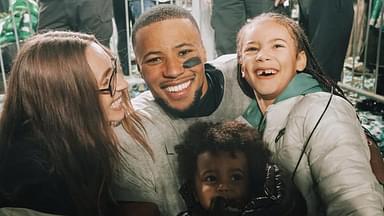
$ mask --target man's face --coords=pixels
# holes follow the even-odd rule
[[[207,82],[204,70],[204,64],[206,57],[199,33],[196,27],[187,19],[170,19],[150,24],[137,31],[136,38],[135,51],[137,63],[140,69],[142,76],[155,98],[160,101],[172,110],[180,112],[185,111],[193,105],[198,98],[195,97],[201,91],[203,96],[207,89]]]

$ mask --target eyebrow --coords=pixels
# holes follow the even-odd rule
[[[174,47],[176,48],[180,48],[186,46],[190,46],[194,47],[195,46],[191,43],[182,43]]]
[[[256,44],[256,42],[252,40],[250,41],[248,41],[245,43],[246,45],[251,44]]]
[[[159,55],[163,53],[160,51],[152,51],[147,53],[143,56],[143,60],[147,58],[148,56],[153,55]],[[174,48],[178,49],[183,47],[186,46],[194,47],[195,46],[191,43],[182,43],[177,45],[172,49],[176,49]]]
[[[203,171],[198,173],[198,174],[203,176],[207,174],[213,173],[217,172],[215,170],[211,169],[206,169],[208,170],[203,170]]]
[[[287,43],[287,41],[281,38],[276,38],[269,41],[270,42],[282,41],[286,43]]]
[[[268,40],[268,43],[279,41],[284,41],[282,42],[287,43],[287,41],[281,38],[273,38],[275,39]],[[258,43],[254,41],[250,41],[245,44],[247,45],[252,44],[256,44]]]
[[[234,169],[230,169],[231,172],[236,172],[247,173],[244,169],[236,168]]]
[[[248,175],[248,172],[246,170],[238,168],[234,168],[236,169],[231,169],[228,171],[232,174],[234,172],[239,172],[244,175]],[[208,174],[215,174],[216,172],[216,171],[212,169],[207,169],[209,170],[205,170],[202,172],[200,172],[196,173],[200,175],[198,176],[204,176]]]
[[[143,57],[144,60],[146,58],[150,55],[158,55],[162,53],[159,51],[153,51],[146,53]]]

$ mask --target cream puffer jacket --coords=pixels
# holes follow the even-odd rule
[[[312,136],[295,175],[295,183],[307,201],[308,215],[349,216],[384,216],[384,199],[383,186],[379,184],[371,170],[369,161],[370,155],[365,136],[352,105],[342,98],[334,95],[326,112]],[[304,144],[326,106],[331,94],[326,92],[318,92],[302,96],[293,97],[270,106],[265,114],[266,120],[266,126],[263,137],[269,148],[274,154],[273,158],[292,174],[298,161]],[[279,131],[285,127],[285,134],[278,139]]]

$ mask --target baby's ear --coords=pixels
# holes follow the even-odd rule
[[[180,187],[179,192],[184,200],[185,203],[188,208],[190,208],[196,205],[196,203],[199,203],[198,198],[198,197],[191,182],[189,181],[187,181]]]
[[[305,51],[300,51],[297,56],[296,61],[296,71],[303,71],[305,68],[307,64],[307,57]]]

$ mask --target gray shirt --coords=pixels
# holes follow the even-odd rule
[[[216,67],[224,76],[224,93],[223,98],[219,106],[211,115],[204,117],[180,119],[170,116],[155,102],[153,97],[150,92],[145,92],[132,100],[133,106],[140,114],[144,116],[144,126],[147,132],[147,140],[154,153],[154,158],[153,160],[148,152],[141,146],[133,141],[125,131],[120,127],[116,128],[116,133],[125,149],[124,155],[126,164],[122,166],[117,175],[114,190],[114,195],[118,201],[143,201],[156,203],[159,207],[162,215],[173,216],[185,209],[184,203],[178,192],[180,184],[177,174],[177,157],[174,147],[181,143],[184,133],[193,122],[200,121],[221,121],[234,119],[243,113],[250,103],[251,99],[243,94],[237,82],[237,59],[235,54],[222,56],[209,63]]]

